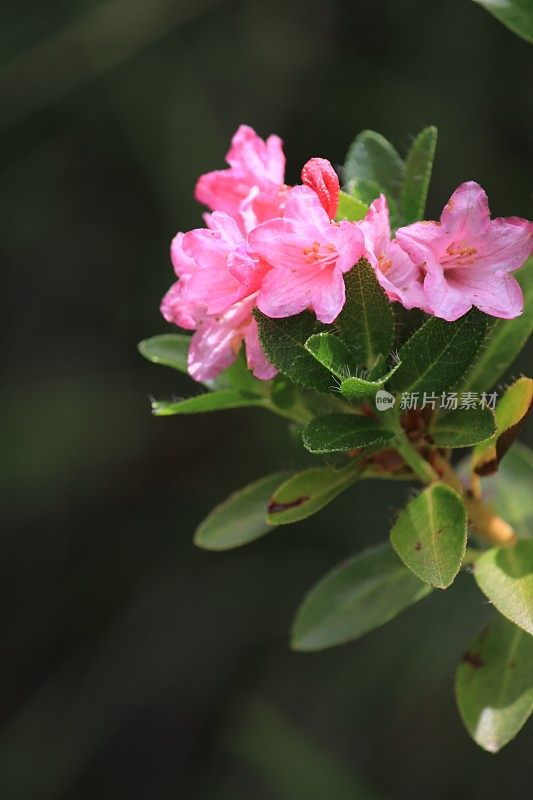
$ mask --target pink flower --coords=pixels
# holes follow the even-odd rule
[[[249,231],[260,222],[280,215],[284,205],[287,188],[284,183],[285,159],[282,148],[282,141],[278,136],[272,135],[265,141],[260,138],[250,126],[241,125],[233,137],[231,147],[226,156],[229,169],[215,171],[202,175],[196,185],[195,194],[196,198],[213,210],[225,212],[237,220],[240,227],[245,231]]]
[[[345,290],[343,276],[359,259],[364,251],[364,238],[356,224],[346,221],[338,223],[331,222],[316,193],[306,186],[298,186],[289,191],[283,218],[274,219],[260,225],[249,234],[250,249],[272,268],[264,277],[259,293],[257,304],[259,309],[268,316],[277,318],[292,316],[306,309],[312,309],[321,322],[330,323],[338,316],[345,302]]]
[[[179,280],[174,283],[163,298],[160,308],[162,314],[166,321],[192,331],[197,325],[191,313],[190,305],[183,296],[185,287],[196,268],[196,263],[193,258],[187,255],[183,249],[183,241],[185,234],[180,232],[174,238],[171,245],[171,259],[175,273]]]
[[[414,262],[425,271],[424,291],[432,313],[450,322],[464,315],[473,305],[489,315],[508,319],[518,316],[523,311],[523,296],[519,284],[509,273],[521,267],[532,251],[533,224],[517,217],[490,219],[487,195],[476,182],[467,182],[458,187],[443,210],[440,222],[421,222],[399,229],[396,234],[398,241]]]
[[[277,371],[267,359],[261,347],[258,336],[257,324],[252,314],[256,301],[256,293],[231,305],[224,314],[213,317],[207,316],[201,320],[191,342],[188,359],[189,374],[196,380],[201,381],[210,380],[232,364],[238,354],[241,344],[245,342],[248,367],[257,378],[268,380],[274,377]]]
[[[185,328],[195,330],[189,352],[189,371],[192,377],[200,381],[212,379],[235,360],[242,342],[245,341],[248,365],[257,377],[270,379],[277,371],[266,359],[258,341],[257,326],[252,314],[260,284],[267,267],[247,251],[244,238],[234,219],[220,211],[207,216],[208,228],[178,234],[172,244],[171,252],[174,268],[179,278],[163,298],[161,310],[166,320]]]
[[[311,158],[304,166],[301,173],[302,183],[313,189],[317,194],[321,203],[330,219],[334,219],[336,215],[338,206],[340,190],[339,180],[337,175],[331,164],[327,159],[319,158]]]
[[[428,305],[424,294],[423,285],[424,274],[421,268],[417,266],[395,240],[391,240],[391,236],[388,203],[383,194],[373,201],[365,218],[359,224],[365,238],[366,256],[368,260],[374,268],[378,281],[387,294],[390,300],[400,302],[405,308],[410,309],[416,307],[428,311]]]

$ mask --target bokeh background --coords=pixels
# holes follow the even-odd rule
[[[135,350],[138,340],[168,329],[158,313],[159,299],[172,280],[167,248],[174,232],[199,225],[201,210],[191,197],[196,177],[222,165],[231,134],[242,121],[285,139],[289,181],[296,181],[304,160],[318,154],[340,164],[351,140],[362,127],[382,131],[403,153],[419,128],[436,123],[441,133],[428,209],[434,216],[460,181],[475,178],[487,189],[494,214],[531,216],[532,117],[528,87],[533,84],[532,50],[471,1],[410,0],[30,0],[2,0],[0,34],[0,122],[3,379],[1,392],[2,518],[0,541],[0,797],[4,800],[171,800],[360,800],[524,797],[531,785],[532,725],[496,758],[481,751],[468,739],[454,706],[453,666],[490,612],[467,575],[379,630],[350,645],[316,655],[292,654],[287,644],[291,619],[304,592],[324,571],[355,550],[384,538],[407,487],[355,486],[326,511],[295,527],[283,529],[242,550],[216,555],[192,547],[193,529],[218,500],[267,471],[306,463],[280,421],[256,410],[183,418],[150,418],[148,397],[195,392],[189,379],[143,361]]]

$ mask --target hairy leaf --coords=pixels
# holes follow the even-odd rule
[[[497,404],[495,410],[496,430],[491,438],[479,443],[473,451],[472,460],[472,466],[476,473],[481,476],[490,475],[496,471],[501,460],[513,443],[531,409],[533,401],[533,380],[522,377],[509,387]]]
[[[340,386],[340,393],[347,399],[353,402],[359,402],[367,398],[375,396],[376,392],[384,387],[390,380],[400,365],[400,362],[394,366],[384,375],[378,379],[374,380],[352,377],[343,380]]]
[[[341,190],[339,197],[339,202],[336,217],[337,221],[345,220],[356,221],[363,219],[368,211],[368,205],[353,195],[345,192]]]
[[[311,452],[319,454],[323,453],[342,452],[360,448],[390,440],[395,435],[390,431],[380,428],[377,422],[371,418],[361,415],[336,413],[314,418],[304,429],[302,437],[304,446]]]
[[[482,344],[487,324],[485,315],[476,309],[472,310],[455,322],[447,322],[438,318],[431,318],[422,325],[400,349],[401,366],[393,377],[391,385],[395,391],[437,393],[452,387],[457,383],[474,360]]]
[[[465,726],[476,743],[489,752],[496,753],[517,735],[533,711],[533,639],[518,628],[499,616],[479,634],[463,657],[456,673],[455,689],[458,707]]]
[[[479,587],[501,614],[533,636],[533,540],[523,540],[508,548],[492,548],[483,553],[476,561],[474,569],[474,577]]]
[[[373,367],[379,356],[387,356],[392,346],[394,334],[394,317],[391,305],[384,291],[379,284],[371,266],[365,259],[361,259],[344,277],[346,290],[346,302],[335,323],[339,335],[354,354],[355,362],[369,368]]]
[[[353,354],[345,343],[339,338],[333,334],[328,332],[321,333],[312,335],[305,343],[305,349],[321,364],[330,372],[341,380],[350,375],[352,365],[355,369]]]
[[[297,473],[289,478],[273,492],[268,505],[268,523],[276,525],[287,524],[302,520],[319,511],[358,478],[358,472],[352,464],[345,468],[339,469],[329,466],[311,468]]]
[[[394,548],[407,567],[412,570],[417,577],[434,587],[444,589],[451,585],[457,574],[464,558],[467,536],[467,517],[464,505],[458,493],[453,489],[442,483],[435,483],[426,488],[423,492],[410,501],[400,514],[391,532],[391,541]]]
[[[258,538],[272,530],[272,526],[266,522],[268,504],[271,494],[289,475],[285,472],[279,472],[264,477],[236,492],[219,505],[215,507],[197,529],[194,538],[194,542],[197,546],[211,550],[225,550],[241,546]]]
[[[392,145],[380,134],[370,130],[364,130],[356,137],[349,150],[344,164],[343,177],[345,184],[354,179],[360,179],[374,182],[383,190],[389,193],[394,199],[398,200],[402,189],[404,177],[404,163]]]
[[[408,154],[405,164],[405,174],[402,197],[403,224],[409,224],[423,218],[437,141],[437,128],[431,125],[420,132],[413,143]]]
[[[322,366],[305,348],[306,341],[314,334],[324,331],[325,326],[317,322],[313,314],[307,311],[291,317],[280,319],[269,318],[256,309],[254,313],[258,323],[260,342],[271,363],[284,375],[299,384],[323,393],[329,393],[334,387],[334,382],[329,371]]]
[[[353,640],[389,621],[406,608],[423,598],[431,591],[431,587],[423,583],[401,562],[388,543],[364,550],[327,574],[309,593],[298,611],[293,630],[292,647],[298,650],[319,650]]]
[[[187,363],[188,351],[190,343],[190,336],[179,334],[163,334],[141,341],[138,345],[138,349],[141,355],[149,361],[156,364],[160,364],[171,367],[183,373],[188,373]]]
[[[152,413],[157,416],[166,416],[180,414],[193,414],[200,413],[265,404],[264,398],[251,394],[241,392],[235,389],[230,388],[208,392],[192,397],[178,401],[152,401]]]
[[[434,444],[439,447],[459,448],[472,446],[494,434],[496,427],[494,413],[488,408],[478,407],[474,408],[459,408],[439,415],[434,427],[431,431],[431,436]]]

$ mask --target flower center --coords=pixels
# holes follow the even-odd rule
[[[384,253],[381,253],[378,258],[378,267],[380,271],[384,274],[389,270],[392,265],[391,259],[387,257]]]
[[[446,250],[446,255],[440,258],[441,262],[449,267],[460,267],[473,265],[475,262],[475,257],[477,253],[477,249],[474,247],[469,247],[462,243],[457,243],[453,242]]]
[[[337,251],[334,245],[330,243],[324,244],[315,241],[311,246],[303,249],[303,254],[307,263],[311,264],[315,264],[318,262],[322,262],[321,266],[325,267],[335,262],[337,255]]]

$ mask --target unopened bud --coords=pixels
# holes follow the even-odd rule
[[[326,159],[316,157],[311,159],[304,165],[301,175],[302,182],[314,190],[318,196],[322,205],[330,218],[334,220],[338,206],[340,189],[338,177],[330,162]]]

